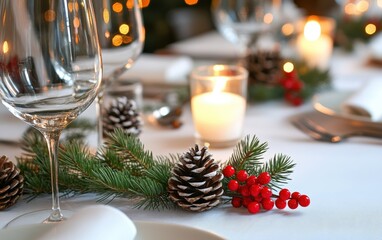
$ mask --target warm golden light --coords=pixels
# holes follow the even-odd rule
[[[378,7],[382,8],[382,0],[377,0],[377,3]]]
[[[369,2],[365,0],[362,0],[356,3],[351,2],[351,3],[346,4],[344,8],[344,12],[348,15],[360,15],[367,11],[368,11],[369,7]],[[381,0],[378,0],[377,4],[380,6],[380,1],[382,4]]]
[[[287,62],[283,65],[283,69],[286,73],[290,73],[294,70],[294,66],[293,63],[289,62]]]
[[[104,23],[107,23],[105,24],[109,23],[110,19],[110,15],[109,10],[105,8],[103,11],[103,19]]]
[[[365,32],[369,35],[373,35],[375,33],[377,29],[376,30],[376,25],[371,23],[370,23],[368,24],[367,24],[365,28]]]
[[[149,6],[150,4],[150,0],[143,0],[139,1],[139,4],[141,8],[145,8]]]
[[[107,40],[110,36],[110,32],[108,31],[106,31],[104,35],[106,39],[107,37]]]
[[[3,53],[5,54],[9,52],[9,46],[7,41],[4,41],[3,46]]]
[[[123,44],[128,44],[132,42],[133,40],[133,38],[129,36],[123,36],[123,40],[122,38]]]
[[[126,6],[128,9],[132,9],[134,6],[134,0],[127,0],[126,2]]]
[[[79,10],[79,6],[77,2],[76,3],[70,2],[68,4],[68,8],[69,12],[73,12],[73,10],[79,11],[77,10]]]
[[[46,12],[45,10],[44,17],[45,21],[49,22],[53,22],[55,20],[56,16],[56,15],[55,11],[51,10],[47,10]]]
[[[112,7],[113,11],[117,13],[119,13],[123,11],[123,5],[121,3],[117,2],[113,4]]]
[[[365,0],[361,0],[363,1],[359,1],[356,6],[357,11],[359,11],[361,13],[366,12],[369,8],[369,2]]]
[[[294,26],[292,25],[294,24],[288,23],[287,23],[283,25],[282,28],[282,32],[285,36],[289,36],[293,34],[295,30]]]
[[[79,28],[80,24],[80,21],[78,17],[75,17],[73,20],[73,25],[75,28]]]
[[[196,5],[198,2],[198,0],[185,0],[185,3],[188,5]]]
[[[270,13],[266,13],[268,14],[265,14],[263,19],[264,23],[269,24],[271,24],[273,21],[273,15]]]
[[[123,41],[123,37],[120,35],[115,35],[112,40],[113,47],[114,46],[116,46],[117,47],[122,45]]]
[[[318,39],[320,37],[321,33],[321,27],[319,23],[315,20],[309,20],[304,27],[304,35],[306,39],[310,41],[314,41]]]
[[[125,24],[122,24],[119,28],[120,33],[125,35],[129,33],[130,28],[129,25]]]
[[[349,3],[347,4],[346,4],[344,8],[344,12],[349,15],[355,15],[356,13],[356,5],[353,3]]]

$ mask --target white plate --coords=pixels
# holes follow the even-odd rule
[[[197,239],[210,240],[223,240],[223,238],[210,232],[194,228],[179,225],[162,223],[148,222],[135,221],[134,223],[137,228],[137,235],[135,240],[176,240],[180,239],[185,240],[193,240]],[[0,230],[0,239],[9,240],[34,240],[39,238],[39,237],[50,229],[50,225],[46,224],[35,224],[37,225],[32,225],[12,228]]]
[[[353,92],[349,91],[332,91],[328,92],[317,94],[313,97],[313,105],[314,109],[324,114],[334,116],[338,116],[349,119],[369,122],[378,123],[382,123],[382,122],[374,122],[368,117],[351,114],[343,111],[341,106],[344,101],[351,96]]]

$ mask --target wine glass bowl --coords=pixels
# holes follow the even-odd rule
[[[262,34],[270,32],[274,28],[277,17],[278,17],[277,10],[280,4],[278,0],[213,0],[211,8],[216,27],[221,34],[228,40],[238,46],[239,53],[241,56],[245,56],[249,54],[252,48],[256,48],[256,46],[258,39]]]
[[[142,51],[145,37],[143,22],[140,7],[137,0],[120,1],[108,0],[98,1],[93,1],[97,23],[98,34],[102,52],[103,64],[103,83],[100,92],[97,97],[97,122],[98,146],[101,146],[103,141],[102,137],[103,133],[102,119],[103,115],[103,97],[105,89],[114,81],[119,78],[122,74],[132,66]]]
[[[58,222],[64,219],[60,208],[58,182],[58,142],[62,130],[90,105],[95,98],[100,87],[102,72],[102,63],[93,9],[90,0],[2,0],[0,4],[0,14],[2,18],[0,25],[0,96],[2,102],[10,112],[42,133],[47,142],[51,170],[52,202],[52,210],[50,216],[34,213],[35,218],[29,218],[35,222]],[[22,221],[22,216],[16,219]]]

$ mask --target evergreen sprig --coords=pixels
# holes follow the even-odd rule
[[[153,156],[152,151],[146,150],[139,138],[127,134],[123,131],[117,130],[110,134],[106,144],[95,153],[91,152],[82,139],[79,141],[72,138],[63,138],[60,145],[59,160],[60,167],[59,176],[59,183],[62,194],[69,196],[86,193],[96,193],[101,201],[110,201],[117,197],[121,197],[131,200],[137,208],[152,209],[172,208],[175,206],[168,197],[167,184],[172,175],[172,170],[179,158],[179,154],[171,154],[167,156]],[[245,169],[250,174],[258,174],[267,170],[272,176],[271,188],[278,188],[289,180],[294,164],[289,157],[281,154],[275,156],[268,162],[264,162],[263,154],[268,150],[268,143],[261,143],[256,136],[247,136],[237,144],[229,160],[220,165],[222,169],[228,164],[233,166],[237,169]],[[29,131],[25,134],[22,147],[24,151],[23,155],[18,158],[19,166],[25,177],[26,193],[33,197],[45,193],[50,193],[50,184],[49,163],[47,149],[41,136],[37,131]],[[231,197],[227,190],[225,197]],[[70,127],[67,131],[74,131]]]

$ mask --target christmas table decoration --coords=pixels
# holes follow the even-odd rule
[[[110,133],[104,147],[98,150],[96,155],[91,153],[86,145],[75,140],[65,141],[60,147],[59,157],[61,166],[59,174],[61,193],[68,196],[86,193],[96,193],[101,201],[110,201],[116,197],[121,197],[132,200],[136,203],[136,207],[146,209],[162,209],[180,207],[185,210],[199,212],[211,209],[222,203],[227,203],[239,198],[238,192],[233,191],[229,177],[235,176],[238,181],[238,188],[244,182],[251,182],[255,184],[262,184],[262,189],[268,188],[272,194],[286,184],[295,165],[288,156],[279,153],[265,163],[262,155],[269,149],[267,143],[262,143],[254,136],[247,136],[238,143],[229,159],[224,162],[216,162],[206,147],[201,147],[197,145],[182,155],[174,154],[167,156],[153,156],[152,151],[146,150],[139,139],[121,129],[115,129],[114,133]],[[29,131],[24,138],[23,144],[24,154],[18,158],[20,167],[25,177],[25,192],[33,197],[50,192],[50,187],[46,180],[49,176],[47,156],[47,148],[41,144],[42,135],[35,131]],[[296,199],[291,202],[292,208],[295,201],[299,202],[299,198],[286,199],[282,197],[282,201]],[[271,202],[262,205],[264,209],[270,209]],[[300,205],[308,205],[307,200],[302,198]],[[226,172],[231,168],[232,175]],[[228,177],[223,179],[223,174]],[[257,181],[252,175],[257,176]],[[268,175],[264,176],[265,171]],[[253,208],[250,212],[254,213]]]
[[[8,208],[14,205],[19,199],[23,192],[24,184],[24,177],[20,174],[20,170],[13,162],[9,161],[6,156],[1,156],[0,159],[0,211]]]
[[[249,72],[248,91],[248,99],[251,101],[264,101],[276,99],[283,99],[292,105],[297,106],[301,105],[305,100],[310,98],[314,93],[324,88],[330,87],[330,74],[329,70],[322,70],[316,67],[311,67],[305,61],[290,60],[283,58],[278,50],[264,50],[249,55],[246,60],[246,65]]]

